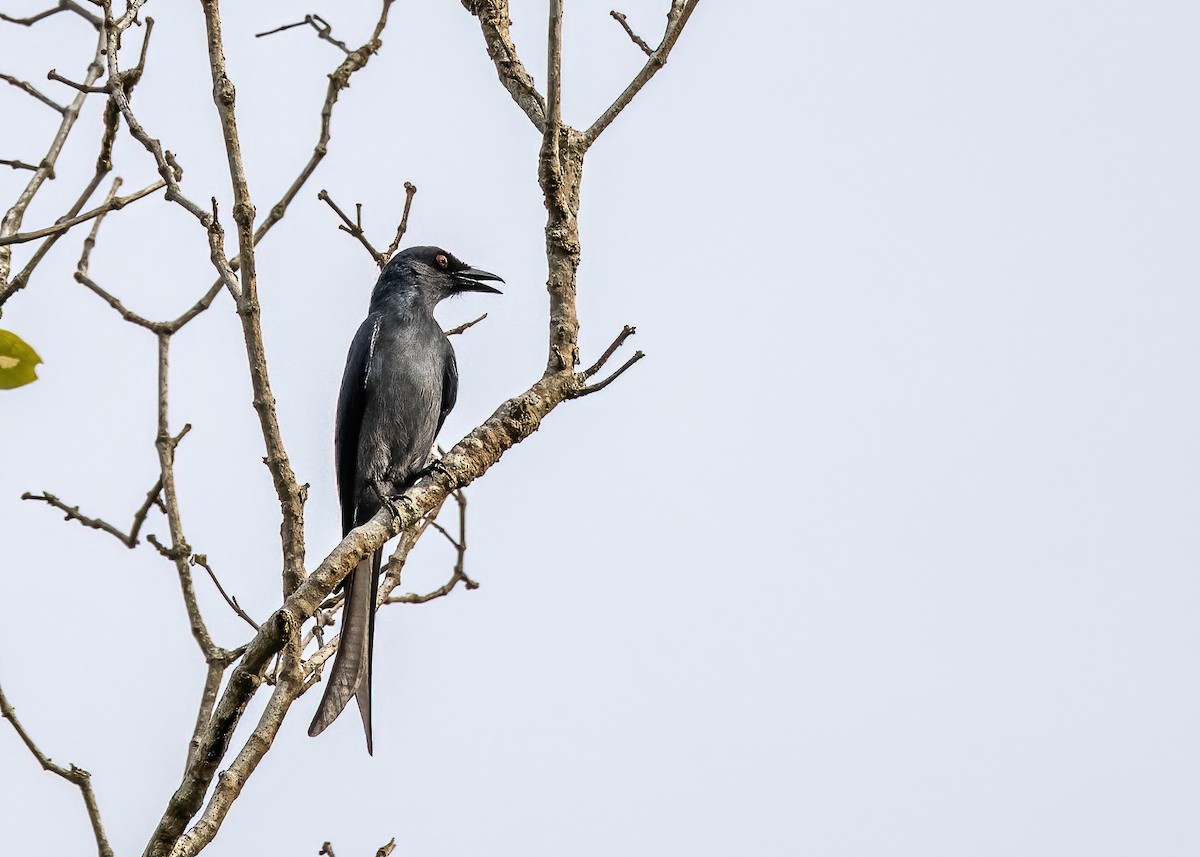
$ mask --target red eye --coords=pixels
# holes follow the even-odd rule
[[[443,269],[447,269],[449,264],[446,255],[442,254],[438,254],[436,257],[436,261],[439,267]]]

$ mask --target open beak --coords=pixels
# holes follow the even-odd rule
[[[480,292],[502,294],[500,290],[489,285],[485,285],[483,281],[493,281],[504,282],[502,278],[489,272],[474,268],[468,268],[454,273],[456,285],[459,292]]]

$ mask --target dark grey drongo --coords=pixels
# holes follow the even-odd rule
[[[336,472],[343,536],[372,518],[387,499],[398,496],[420,476],[431,457],[434,439],[456,401],[458,378],[454,349],[434,316],[434,308],[445,298],[467,292],[501,293],[485,281],[502,281],[499,276],[473,268],[439,247],[411,247],[395,255],[385,266],[373,290],[368,315],[350,344],[337,407],[335,437]],[[321,702],[308,730],[315,737],[337,718],[352,696],[357,696],[369,753],[373,752],[371,713],[371,683],[374,622],[382,549],[363,559],[342,583],[345,596],[339,645]]]

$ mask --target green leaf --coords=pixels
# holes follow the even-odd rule
[[[35,368],[36,364],[43,362],[35,350],[15,334],[4,330],[0,330],[0,389],[12,389],[32,382],[37,379]]]

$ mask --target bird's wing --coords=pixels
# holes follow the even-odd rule
[[[458,388],[458,374],[455,355],[452,348],[448,348],[448,355],[443,370],[441,405],[435,436],[439,433],[446,418],[455,405]]]
[[[379,332],[380,318],[370,315],[359,328],[351,343],[343,376],[336,412],[335,445],[336,471],[339,501],[341,505],[343,536],[355,527],[356,478],[359,438],[367,397],[367,387],[371,355]]]

